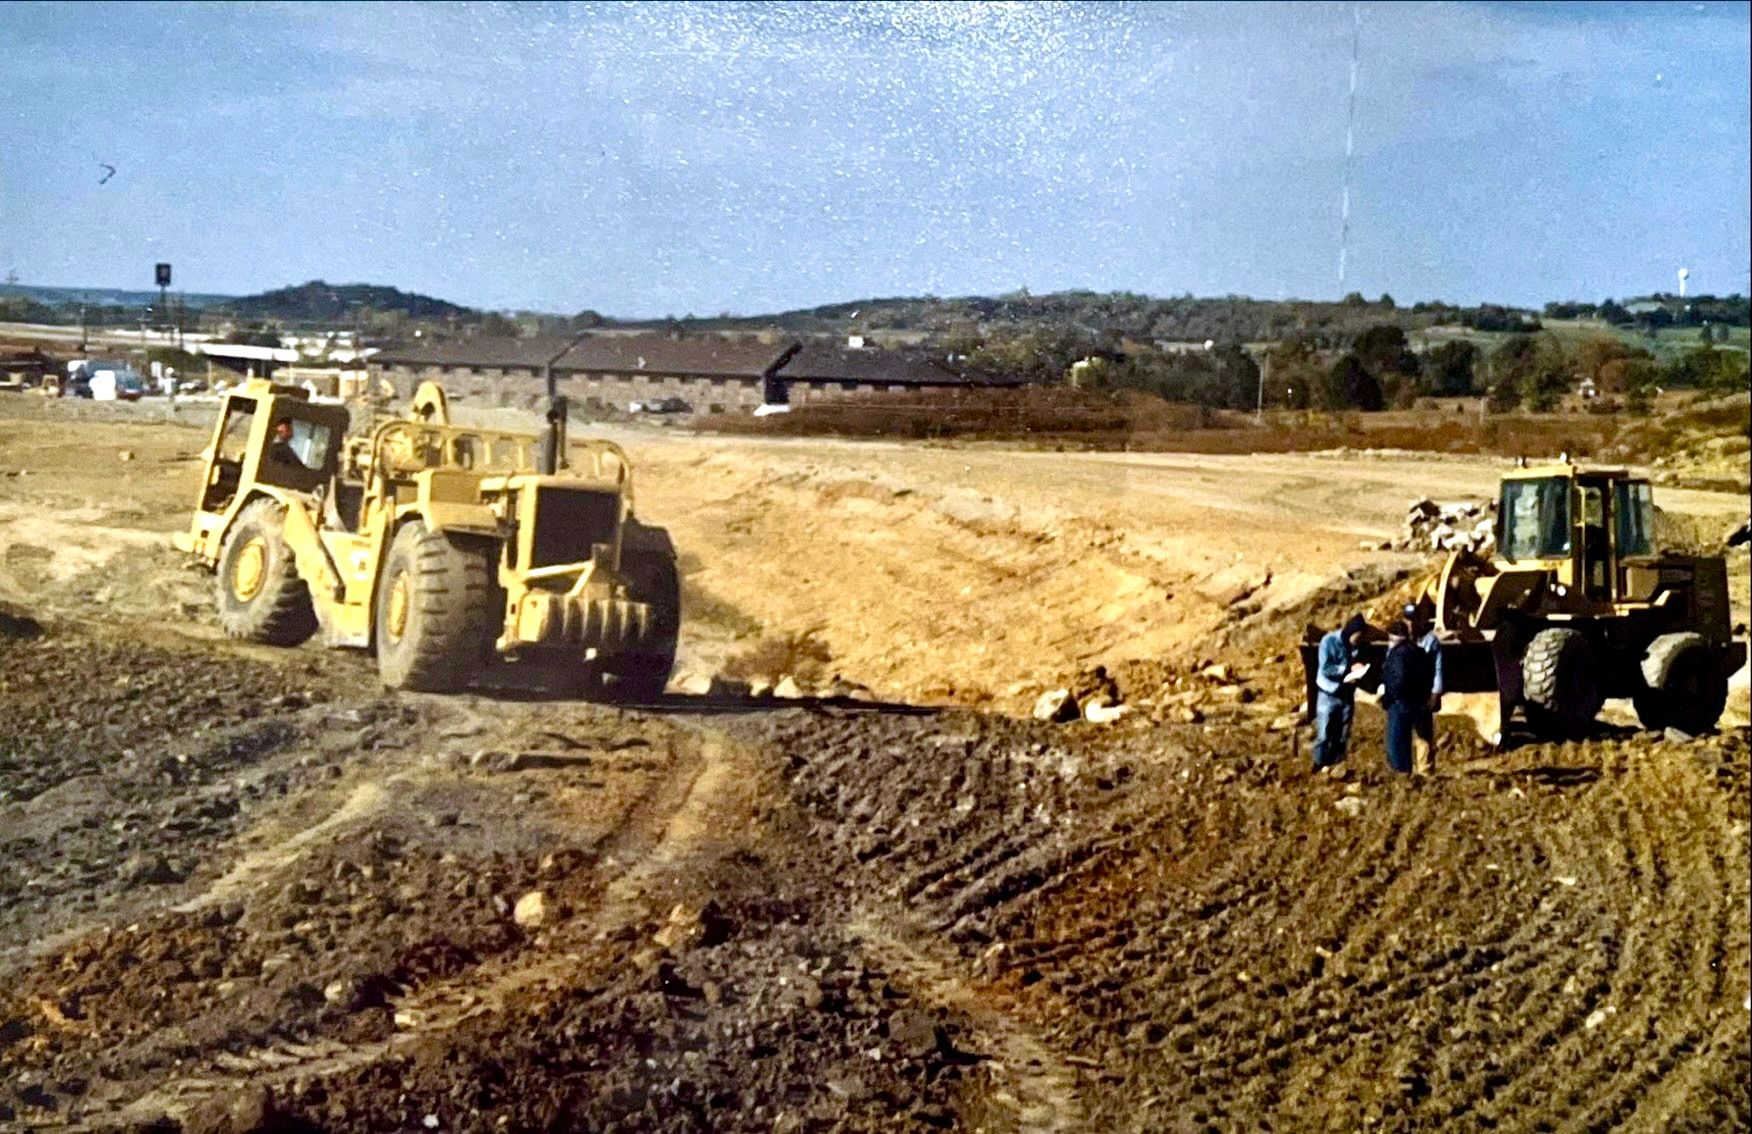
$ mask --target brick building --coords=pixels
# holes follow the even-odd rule
[[[551,360],[561,391],[585,409],[626,408],[628,402],[680,398],[701,414],[748,412],[765,403],[801,403],[855,393],[887,392],[966,385],[973,381],[924,354],[750,336],[630,334],[606,332],[588,336],[568,347],[565,337],[478,338],[383,350],[370,360],[374,375],[389,382],[404,397],[422,380],[439,380],[453,396],[505,405],[538,406],[543,396],[543,368]]]
[[[568,347],[566,338],[477,338],[404,348],[387,348],[371,359],[372,370],[405,396],[422,380],[438,380],[454,396],[509,405],[538,405],[544,394],[543,371],[550,359],[562,391],[584,408],[625,408],[629,402],[679,397],[704,414],[750,410],[762,404],[780,366],[798,349],[796,342],[763,343],[757,339],[696,336],[593,334]]]
[[[795,404],[858,393],[897,393],[922,389],[1011,384],[983,376],[966,375],[950,369],[938,356],[915,351],[888,350],[847,347],[834,342],[806,341],[781,368],[777,377],[785,388],[779,396]]]

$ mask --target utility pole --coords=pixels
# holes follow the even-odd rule
[[[160,323],[164,330],[167,342],[171,337],[172,324],[168,304],[168,288],[172,282],[172,267],[170,263],[160,262],[155,265],[155,281],[160,290],[160,303],[157,313]],[[141,334],[144,340],[144,326]]]
[[[1264,391],[1271,365],[1271,353],[1269,348],[1262,352],[1261,361],[1259,368],[1259,377],[1256,406],[1256,424],[1263,424],[1263,413]]]

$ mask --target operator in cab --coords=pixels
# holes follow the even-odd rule
[[[297,455],[292,445],[293,429],[289,420],[282,418],[274,423],[271,440],[266,451],[267,458],[274,463],[305,472],[308,468]]]

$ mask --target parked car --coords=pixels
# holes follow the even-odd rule
[[[636,414],[642,413],[653,414],[670,414],[691,413],[693,408],[690,404],[678,397],[670,397],[652,401],[636,401],[629,403],[628,412]]]
[[[84,369],[89,392],[86,396],[99,400],[137,401],[146,392],[145,380],[125,362],[110,360],[92,360],[85,363]]]
[[[59,397],[92,398],[93,394],[90,384],[90,372],[85,359],[67,363],[67,371],[64,377],[56,375],[45,375],[44,382],[45,391]]]

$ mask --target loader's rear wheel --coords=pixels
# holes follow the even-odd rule
[[[1642,687],[1633,697],[1639,719],[1646,728],[1659,730],[1670,726],[1693,735],[1713,730],[1727,702],[1728,681],[1707,641],[1700,634],[1684,632],[1661,635],[1651,643],[1641,662]]]
[[[1601,686],[1594,671],[1595,660],[1587,639],[1581,632],[1566,628],[1546,628],[1534,634],[1523,656],[1523,696],[1529,722],[1542,735],[1560,738],[1577,738],[1586,734],[1603,704]]]
[[[221,625],[227,637],[280,646],[295,646],[309,639],[315,632],[318,624],[307,586],[298,574],[294,557],[283,536],[284,507],[275,500],[261,498],[244,506],[223,543],[216,572],[216,604]]]
[[[428,692],[448,692],[464,687],[486,661],[504,615],[504,604],[496,584],[494,543],[432,532],[417,520],[404,525],[393,539],[377,589],[374,638],[380,678],[387,687]]]
[[[653,621],[643,650],[616,658],[608,663],[606,692],[618,699],[647,700],[660,696],[667,686],[674,664],[678,641],[681,615],[680,586],[676,560],[664,534],[660,546],[649,549],[623,549],[621,567],[629,583],[632,598],[651,605]]]

